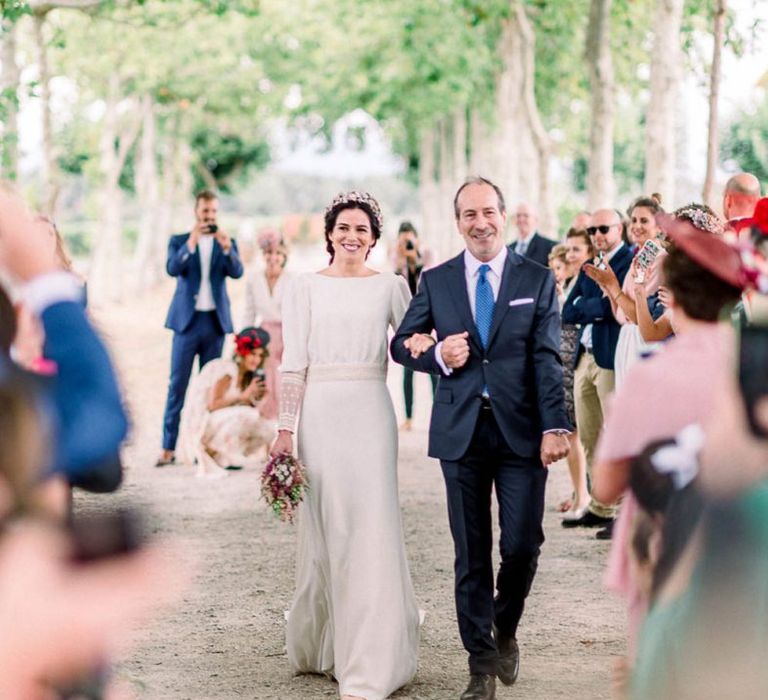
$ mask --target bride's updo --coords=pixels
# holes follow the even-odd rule
[[[324,212],[326,249],[329,253],[331,262],[334,258],[334,251],[330,236],[335,226],[339,213],[347,209],[358,209],[366,213],[370,222],[373,239],[372,249],[380,238],[383,225],[383,220],[379,204],[373,196],[366,192],[352,191],[338,194]]]

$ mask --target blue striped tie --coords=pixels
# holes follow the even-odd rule
[[[475,324],[481,340],[483,348],[487,348],[490,333],[495,302],[494,301],[492,288],[486,276],[490,269],[489,264],[482,264],[479,268],[475,297]]]

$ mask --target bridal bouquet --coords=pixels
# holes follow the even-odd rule
[[[293,522],[294,514],[308,487],[305,467],[300,461],[291,455],[282,454],[271,458],[264,467],[261,478],[261,489],[263,498],[274,513],[284,521]]]

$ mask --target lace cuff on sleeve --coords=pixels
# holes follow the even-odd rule
[[[306,383],[306,370],[294,372],[290,371],[286,372],[281,372],[281,385],[280,402],[278,422],[278,430],[286,430],[294,433],[296,429],[297,418],[302,404]]]

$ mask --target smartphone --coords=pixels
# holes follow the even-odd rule
[[[658,255],[662,249],[661,245],[653,239],[648,239],[637,253],[635,260],[635,266],[636,274],[635,281],[639,283],[644,282],[647,272],[650,268]]]
[[[605,259],[605,255],[604,251],[599,251],[597,256],[595,265],[598,269],[605,270],[607,269],[607,264]]]
[[[127,554],[138,549],[144,541],[139,515],[131,509],[121,509],[114,512],[75,517],[70,524],[70,535],[73,546],[72,561],[83,564],[114,556]]]
[[[768,437],[768,431],[759,425],[755,417],[755,405],[760,398],[768,397],[768,325],[764,324],[754,325],[743,324],[740,331],[738,376],[740,389],[747,415],[748,422],[752,433],[758,437],[764,438]]]
[[[263,368],[259,368],[255,370],[254,374],[255,378],[262,382],[264,382],[266,377],[266,370]]]

